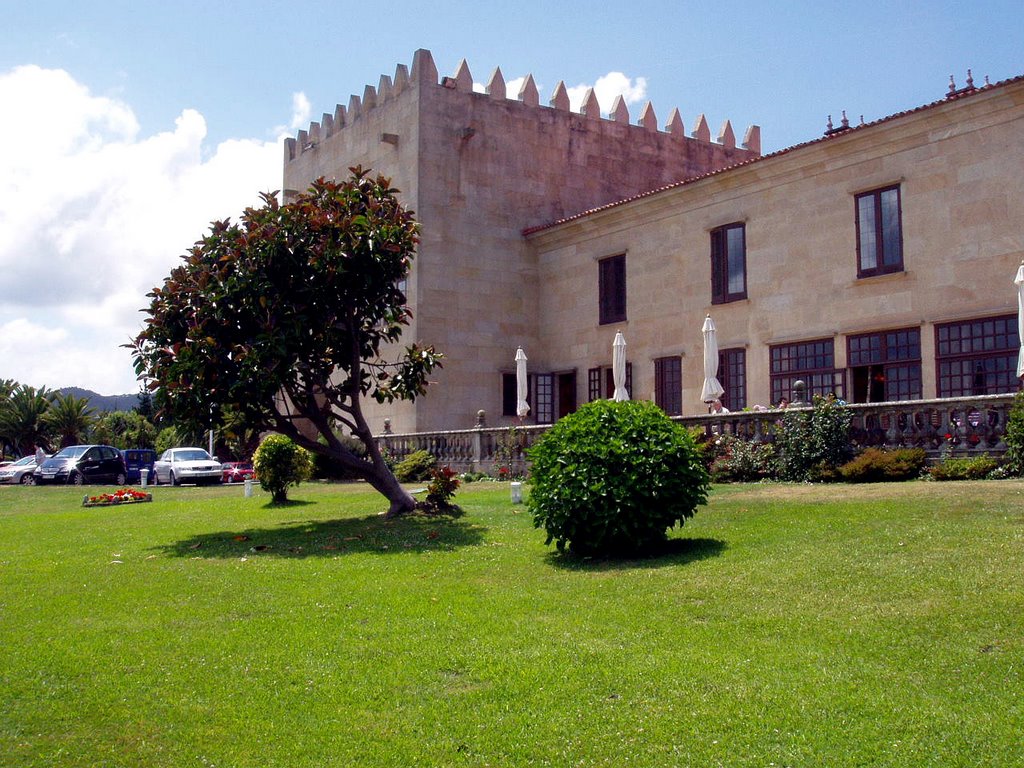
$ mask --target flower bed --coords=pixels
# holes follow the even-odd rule
[[[95,496],[84,496],[83,501],[83,507],[106,506],[147,502],[152,502],[152,494],[143,492],[130,488],[123,488],[111,493],[106,493]]]

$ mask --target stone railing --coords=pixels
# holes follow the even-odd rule
[[[858,446],[899,447],[923,447],[932,460],[944,455],[973,456],[984,454],[1000,457],[1007,449],[1003,439],[1014,396],[1008,394],[971,397],[848,405],[853,415],[850,432],[851,442]],[[427,450],[441,463],[461,472],[474,471],[496,475],[524,476],[527,469],[526,451],[551,425],[486,427],[481,413],[475,429],[397,434],[387,432],[377,436],[378,443],[393,457],[400,459],[417,450]],[[672,418],[687,427],[704,429],[706,435],[729,434],[756,442],[773,442],[775,425],[787,412],[774,409]]]

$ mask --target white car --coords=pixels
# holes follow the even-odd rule
[[[205,484],[220,484],[222,476],[222,464],[204,449],[193,447],[181,447],[166,450],[154,464],[154,476],[157,484],[165,483],[175,485],[186,483]]]
[[[35,485],[35,480],[32,474],[36,466],[36,456],[30,455],[8,464],[0,468],[0,483],[7,484],[20,484]]]

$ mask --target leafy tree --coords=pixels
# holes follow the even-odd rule
[[[837,468],[851,459],[852,451],[849,433],[852,411],[833,397],[823,397],[816,395],[813,400],[813,410],[788,410],[775,430],[776,446],[779,451],[779,468],[781,479],[800,482],[839,479]]]
[[[246,209],[239,223],[218,222],[152,294],[145,327],[132,344],[138,376],[147,378],[177,424],[198,431],[223,423],[226,408],[236,409],[251,429],[275,430],[312,452],[331,455],[389,499],[391,516],[415,509],[415,501],[388,469],[361,409],[360,398],[371,397],[382,403],[424,395],[429,373],[440,364],[441,354],[415,343],[386,361],[385,348],[398,341],[411,316],[400,286],[407,276],[418,239],[418,224],[398,200],[389,180],[355,168],[343,184],[318,179],[308,192],[286,205],[265,193],[263,207]],[[366,445],[365,457],[356,456],[334,434],[338,424]]]
[[[19,455],[28,455],[38,446],[48,450],[53,429],[44,417],[50,407],[53,394],[44,387],[38,389],[25,385],[17,385],[7,400],[4,408],[0,409],[0,436],[11,445]]]
[[[84,397],[77,397],[71,394],[55,393],[46,414],[43,418],[58,440],[61,447],[80,444],[94,423],[95,409],[89,406],[89,400]]]
[[[175,426],[169,426],[159,431],[155,443],[155,450],[158,455],[171,448],[183,446],[186,442],[195,442],[187,440],[181,435]]]
[[[278,434],[270,434],[260,443],[253,457],[253,467],[262,488],[271,493],[273,503],[278,504],[287,502],[287,490],[289,486],[296,485],[310,477],[313,469],[312,454],[296,444],[288,437]]]
[[[152,448],[156,445],[157,429],[151,422],[136,410],[130,411],[114,411],[106,413],[98,418],[93,429],[93,438],[96,442],[109,444],[122,449],[135,448]]]

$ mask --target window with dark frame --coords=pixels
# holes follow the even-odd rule
[[[850,401],[858,403],[921,399],[922,393],[920,328],[906,328],[847,336],[847,364],[851,372]]]
[[[534,375],[535,403],[535,419],[537,423],[548,424],[554,422],[554,374],[547,373]]]
[[[724,390],[721,400],[725,407],[733,411],[739,411],[747,406],[746,393],[745,348],[728,348],[719,351],[719,381]]]
[[[614,381],[612,368],[609,366],[588,369],[588,401],[592,402],[601,399],[611,399],[614,394]],[[632,362],[626,362],[626,388],[632,399],[633,395],[632,380]]]
[[[745,225],[740,222],[719,227],[711,231],[712,304],[722,304],[747,298],[746,281],[745,248]]]
[[[1020,343],[1016,315],[999,316],[940,324],[935,327],[937,397],[958,397],[1017,392],[1021,386],[1020,380],[1015,377]]]
[[[862,278],[903,271],[904,267],[903,260],[900,186],[896,185],[855,195],[858,260],[858,277]]]
[[[671,356],[655,359],[655,402],[668,416],[682,415],[682,362],[680,356]]]
[[[798,380],[803,380],[807,386],[806,396],[809,400],[815,394],[823,396],[834,393],[838,398],[845,399],[845,378],[843,370],[836,370],[834,364],[834,340],[829,338],[795,343],[771,346],[770,351],[771,368],[770,378],[772,401],[775,405],[783,398],[793,401],[793,383]]]
[[[599,324],[603,325],[626,321],[626,258],[625,253],[599,260]]]

